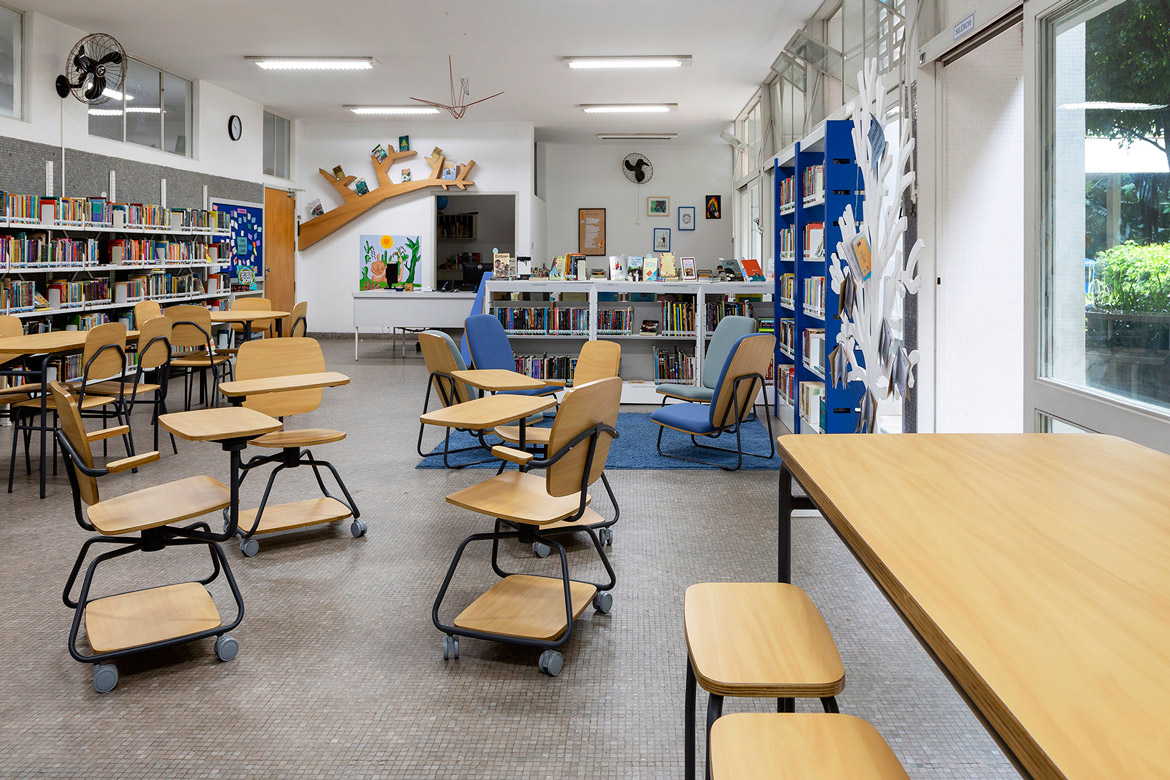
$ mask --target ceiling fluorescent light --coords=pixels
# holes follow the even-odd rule
[[[95,116],[120,116],[124,113],[122,109],[96,108],[90,108],[87,114]],[[138,113],[139,114],[159,114],[163,111],[158,107],[128,107],[124,110],[126,114]]]
[[[580,104],[580,108],[586,113],[663,113],[677,109],[678,103],[658,103],[656,104]]]
[[[1105,110],[1128,111],[1152,111],[1166,109],[1166,105],[1143,103],[1134,103],[1099,101],[1092,101],[1088,102],[1064,104],[1058,107],[1063,110]]]
[[[691,55],[651,56],[638,55],[636,56],[611,56],[563,57],[562,61],[571,69],[668,69],[691,65],[692,59]]]
[[[365,70],[372,69],[377,61],[374,57],[282,57],[246,56],[245,60],[252,63],[265,70]]]
[[[121,92],[107,87],[103,90],[103,95],[113,100],[117,100],[121,101],[125,96],[125,100],[129,101],[134,99],[134,97],[130,95],[125,95]]]
[[[598,133],[597,136],[600,140],[623,141],[668,141],[676,139],[678,133]]]
[[[356,114],[363,115],[427,115],[440,113],[440,109],[427,106],[370,106],[346,105],[342,107]]]

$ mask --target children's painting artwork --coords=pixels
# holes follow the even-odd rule
[[[705,210],[707,219],[721,219],[721,195],[708,195],[705,199]]]
[[[653,250],[657,252],[666,252],[670,250],[670,228],[654,228],[653,233]]]
[[[406,285],[419,286],[420,280],[416,278],[421,253],[419,236],[385,235],[360,235],[360,262],[361,272],[359,287],[360,291],[401,288]]]
[[[647,216],[669,216],[669,197],[662,197],[653,196],[647,198]]]

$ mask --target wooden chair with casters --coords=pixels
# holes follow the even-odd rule
[[[100,417],[103,421],[103,428],[111,413],[116,418],[127,456],[134,455],[134,447],[126,417],[128,410],[122,400],[125,396],[126,380],[126,327],[121,323],[105,323],[87,331],[82,356],[82,374],[80,379],[69,384],[77,395],[76,401],[82,417]],[[12,491],[18,440],[24,438],[26,473],[32,474],[29,453],[32,432],[39,429],[40,412],[43,404],[45,409],[54,413],[54,422],[50,423],[52,432],[59,429],[56,402],[52,395],[41,397],[37,384],[37,395],[13,403],[14,422],[8,491]],[[56,469],[56,439],[54,439],[54,472]],[[114,390],[109,392],[97,390],[103,385]],[[107,441],[103,440],[103,455],[106,451]]]
[[[582,386],[598,379],[619,376],[621,357],[621,346],[616,342],[598,340],[585,342],[580,351],[573,372],[573,387]],[[620,519],[620,509],[604,471],[600,478],[614,511],[614,516],[601,523],[592,526],[604,545],[612,546],[613,536],[612,526]],[[525,426],[526,445],[531,445],[540,452],[546,450],[552,427],[540,426]],[[508,444],[519,445],[519,425],[496,426],[494,432]],[[582,526],[578,523],[561,522],[544,527],[542,532],[551,533],[563,530],[580,531]],[[534,543],[533,552],[540,557],[546,557],[550,552],[548,547],[540,543]],[[557,384],[556,380],[544,380],[550,384]]]
[[[0,376],[0,407],[5,407],[9,416],[14,419],[16,410],[6,405],[17,403],[28,399],[30,394],[35,392],[39,393],[41,388],[39,383],[25,383],[20,381],[34,373],[25,370],[21,363],[18,362],[12,366],[3,366],[3,372]],[[24,335],[23,324],[21,318],[11,315],[0,315],[0,338],[16,337]]]
[[[574,623],[591,601],[597,612],[609,613],[616,576],[597,535],[590,526],[602,521],[590,507],[589,487],[601,476],[612,440],[618,436],[615,426],[621,395],[621,380],[611,376],[576,388],[563,402],[555,418],[546,457],[538,460],[530,453],[502,446],[493,447],[493,455],[520,465],[522,470],[499,473],[488,480],[445,496],[448,503],[495,518],[494,532],[472,534],[459,545],[433,606],[432,617],[435,626],[446,635],[443,641],[444,658],[458,657],[458,636],[478,638],[542,649],[537,668],[553,677],[558,674],[564,661],[557,648],[569,640]],[[483,541],[492,542],[492,567],[499,580],[446,625],[438,614],[466,546]],[[543,532],[544,527],[562,521],[581,522],[606,570],[609,582],[602,584],[570,579],[565,547]],[[561,576],[538,576],[504,572],[498,561],[499,541],[505,539],[544,543],[558,553]],[[514,524],[516,530],[503,530],[503,522]],[[533,474],[531,469],[544,469],[544,477]]]
[[[775,456],[775,443],[767,410],[762,414],[767,426],[770,451],[767,455],[745,452],[742,442],[742,426],[748,421],[766,385],[764,375],[775,348],[775,337],[771,334],[750,334],[738,338],[729,351],[719,376],[711,403],[688,402],[661,406],[652,412],[651,420],[660,426],[657,441],[657,450],[660,455],[686,461],[718,466],[725,470],[738,470],[746,456],[769,459]],[[693,445],[701,449],[735,454],[737,459],[734,467],[664,451],[662,445],[663,433],[669,428],[689,435]],[[725,434],[735,436],[735,449],[699,444],[696,437],[717,438]]]
[[[835,698],[844,688],[844,668],[829,628],[808,595],[798,587],[784,583],[721,583],[698,583],[687,588],[684,600],[684,628],[688,650],[685,714],[685,780],[695,779],[696,721],[696,686],[709,693],[707,716],[708,746],[712,740],[711,729],[721,714],[725,696],[777,699],[779,712],[794,712],[794,698],[819,698],[826,712],[839,712]]]
[[[308,303],[303,301],[296,304],[291,313],[290,319],[291,323],[288,334],[291,337],[303,337],[307,336],[307,311]]]
[[[453,339],[443,331],[424,331],[418,334],[418,342],[429,374],[423,414],[427,413],[433,392],[444,408],[476,398],[473,390],[453,377],[453,371],[466,370],[466,365]],[[479,450],[488,451],[491,447],[484,439],[484,433],[480,431],[472,432],[480,442],[476,445],[451,449],[450,444],[451,428],[445,428],[444,445],[442,454],[444,467],[453,469],[496,461],[492,458],[454,465],[449,459],[449,455]],[[416,450],[420,457],[426,458],[432,456],[421,449],[425,424],[420,422]],[[534,421],[542,420],[542,415],[536,415]]]
[[[330,462],[316,459],[308,448],[340,441],[347,437],[344,431],[320,428],[286,429],[254,439],[249,443],[257,447],[280,450],[274,454],[254,457],[242,465],[241,483],[253,469],[271,463],[277,464],[270,474],[258,509],[241,511],[238,530],[241,551],[248,557],[254,556],[260,548],[256,536],[353,518],[349,528],[353,538],[363,536],[368,528],[336,468]],[[326,371],[325,360],[319,344],[314,338],[290,338],[250,340],[241,346],[237,358],[237,377],[239,381]],[[250,395],[242,405],[279,418],[315,411],[321,404],[323,388]],[[322,494],[320,498],[268,506],[274,481],[281,471],[302,466],[311,467]],[[320,472],[322,466],[330,472],[344,496],[344,500],[335,497],[327,489]]]
[[[194,371],[200,373],[201,400],[206,403],[208,399],[206,384],[207,372],[212,374],[211,405],[214,406],[219,393],[218,384],[227,374],[230,356],[216,353],[213,343],[210,313],[205,307],[197,305],[181,305],[168,308],[164,313],[172,322],[170,344],[172,349],[187,350],[171,355],[170,368],[184,371],[184,385],[185,409],[190,410]]]
[[[70,654],[79,662],[93,664],[93,686],[101,694],[116,686],[119,672],[112,661],[125,656],[215,636],[215,652],[222,662],[235,658],[239,644],[227,633],[238,625],[243,615],[243,601],[219,542],[232,537],[235,527],[227,527],[222,534],[213,534],[207,520],[188,521],[228,508],[232,499],[228,487],[209,476],[195,476],[103,500],[99,495],[98,478],[158,461],[157,450],[94,467],[90,443],[125,433],[125,425],[89,433],[83,428],[76,397],[59,382],[49,386],[62,422],[56,436],[65,453],[66,467],[73,495],[76,520],[83,529],[98,533],[83,544],[63,591],[63,602],[75,612],[68,643]],[[95,570],[103,562],[139,551],[148,552],[186,545],[207,545],[212,561],[212,572],[202,579],[97,597],[91,595]],[[222,569],[235,601],[236,613],[234,620],[225,626],[206,586],[218,577]],[[115,549],[97,555],[88,564],[76,599],[71,594],[90,550],[95,544],[115,545]],[[83,623],[90,653],[78,647],[78,635]]]
[[[126,424],[131,425],[133,407],[140,403],[152,405],[153,447],[158,451],[159,441],[159,415],[167,413],[166,398],[169,381],[171,354],[170,336],[173,323],[169,317],[157,316],[139,324],[139,337],[137,347],[137,365],[132,382],[123,384],[119,382],[103,382],[88,388],[89,392],[115,395],[124,401]],[[169,434],[173,452],[177,455],[177,447],[173,434]],[[145,381],[147,373],[153,373],[152,381]],[[145,395],[153,393],[153,399],[146,400]]]
[[[245,324],[241,323],[230,323],[234,344],[226,348],[218,349],[217,353],[230,355],[238,353],[238,346],[245,334],[245,328],[250,328],[249,338],[259,334],[266,338],[272,338],[274,333],[274,321],[269,320]],[[271,311],[273,307],[270,299],[258,297],[246,297],[235,300],[231,305],[231,311]]]
[[[771,780],[775,778],[804,778],[822,780],[909,780],[907,774],[890,748],[872,725],[856,717],[843,714],[816,714],[736,713],[716,720],[711,733],[710,748],[713,780]]]

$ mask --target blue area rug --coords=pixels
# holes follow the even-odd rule
[[[619,438],[613,442],[606,465],[607,469],[715,469],[719,466],[697,464],[660,456],[655,447],[660,426],[650,420],[650,413],[619,413],[617,424]],[[688,457],[701,458],[734,467],[736,458],[734,453],[713,452],[692,446],[689,436],[668,428],[663,435],[663,451]],[[742,438],[745,452],[767,454],[769,450],[768,432],[762,421],[753,421],[743,425]],[[781,463],[777,454],[770,459],[744,457],[742,468],[750,470],[777,470]],[[491,457],[485,449],[451,455],[449,459],[452,464],[465,464]],[[441,442],[427,457],[420,461],[416,468],[444,468],[442,458],[443,446]],[[450,449],[472,446],[478,441],[470,433],[452,432]],[[734,449],[735,437],[725,434],[717,439],[700,439],[701,443]],[[499,461],[468,466],[468,468],[497,469]],[[496,436],[487,436],[488,443],[499,443]],[[550,417],[542,425],[552,425]],[[428,434],[432,436],[437,429],[431,429]]]

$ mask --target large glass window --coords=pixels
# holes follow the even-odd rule
[[[22,25],[21,14],[0,6],[0,116],[19,117],[21,113],[21,97]]]
[[[287,179],[291,178],[290,164],[291,158],[291,121],[265,110],[263,121],[263,137],[264,173],[270,175]]]
[[[186,156],[192,156],[192,82],[128,57],[122,92],[110,91],[112,100],[88,110],[90,135],[147,146]]]
[[[1170,25],[1163,0],[1094,0],[1079,4],[1047,26],[1046,129],[1051,142],[1045,180],[1043,262],[1041,376],[1101,394],[1170,409],[1170,152],[1166,144],[1170,113]]]

